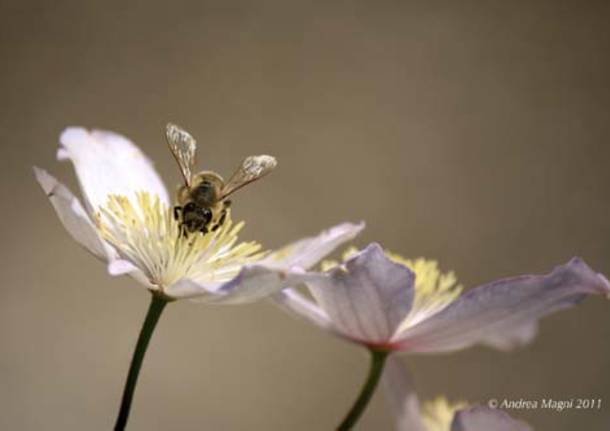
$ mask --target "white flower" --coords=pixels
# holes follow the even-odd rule
[[[179,235],[179,222],[174,219],[168,192],[152,164],[136,145],[123,136],[107,131],[88,131],[82,128],[68,128],[61,135],[58,159],[72,161],[81,187],[84,205],[62,184],[44,170],[34,167],[36,178],[49,198],[64,226],[74,239],[94,255],[108,264],[108,270],[111,275],[128,274],[151,290],[169,299],[193,298],[207,302],[224,303],[245,303],[263,298],[288,286],[299,284],[312,276],[306,271],[342,243],[351,239],[363,229],[363,224],[341,224],[310,238],[303,239],[274,252],[262,252],[259,244],[252,242],[238,242],[238,234],[245,223],[233,223],[229,218],[220,229],[205,235]]]
[[[419,400],[413,386],[411,377],[405,366],[397,358],[389,357],[383,376],[383,382],[386,395],[395,417],[395,431],[532,431],[531,427],[526,423],[513,418],[503,411],[478,405],[470,406],[465,402],[450,403],[443,397],[439,397],[432,401],[424,403],[423,408],[420,408]]]
[[[588,295],[609,295],[610,284],[603,276],[595,272],[580,259],[576,258],[545,275],[527,275],[503,279],[470,290],[462,294],[453,273],[440,273],[436,262],[419,259],[412,261],[384,251],[378,244],[372,244],[360,252],[349,252],[344,263],[327,265],[326,276],[305,280],[313,301],[294,289],[284,290],[273,297],[284,308],[337,335],[375,350],[429,353],[453,351],[481,342],[504,350],[529,341],[535,336],[538,320],[547,314],[567,308],[579,302]]]

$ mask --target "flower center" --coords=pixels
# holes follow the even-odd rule
[[[400,324],[399,332],[407,328],[411,327],[437,313],[441,311],[458,297],[462,290],[462,286],[457,284],[457,279],[455,275],[452,271],[445,273],[441,272],[436,261],[419,258],[413,260],[404,258],[396,254],[387,252],[388,257],[394,261],[403,264],[413,271],[415,275],[415,293],[414,302],[411,310],[405,320]]]
[[[426,431],[450,431],[452,421],[454,416],[457,411],[466,407],[467,407],[467,403],[463,402],[450,403],[445,397],[439,397],[434,400],[424,403],[422,410],[422,417]]]
[[[123,195],[109,195],[107,204],[101,208],[96,217],[96,225],[102,237],[115,248],[121,257],[129,261],[144,272],[151,284],[158,286],[162,289],[175,283],[184,277],[200,283],[219,283],[230,279],[236,275],[243,265],[255,262],[263,257],[265,253],[260,252],[261,246],[255,242],[244,242],[237,244],[237,235],[244,226],[244,222],[233,224],[229,216],[219,229],[204,235],[198,232],[184,235],[179,221],[174,218],[170,209],[156,196],[152,197],[148,192],[136,193],[135,203]]]

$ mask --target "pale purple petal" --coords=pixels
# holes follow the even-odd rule
[[[61,222],[73,239],[98,258],[104,260],[110,259],[115,254],[111,247],[100,238],[91,220],[78,199],[66,187],[45,171],[34,166],[34,173],[37,180],[46,194],[54,208]]]
[[[510,328],[503,332],[499,331],[481,339],[481,343],[502,351],[508,351],[520,346],[530,343],[536,336],[538,331],[538,321],[529,321]]]
[[[118,276],[128,274],[138,268],[129,261],[121,259],[116,259],[109,263],[107,268],[110,275],[114,276]]]
[[[318,236],[303,239],[288,245],[272,253],[265,259],[264,263],[269,266],[288,267],[299,267],[304,269],[308,269],[315,265],[322,259],[332,252],[339,246],[355,237],[363,230],[365,225],[362,221],[360,224],[345,223],[335,226],[322,232]]]
[[[594,294],[607,295],[610,291],[610,284],[587,266],[581,259],[574,258],[567,264],[557,267],[549,275],[533,275],[510,278],[498,281],[470,290],[440,312],[403,333],[400,338],[403,350],[414,352],[437,352],[457,350],[481,342],[488,343],[495,338],[501,340],[496,344],[506,344],[507,334],[513,335],[518,328],[553,312],[570,307],[584,299],[587,295]],[[529,340],[528,334],[522,335],[522,339]]]
[[[72,160],[89,211],[96,212],[100,206],[106,205],[108,194],[124,195],[132,199],[136,192],[148,192],[159,197],[164,204],[169,205],[169,198],[164,185],[149,159],[142,152],[138,147],[126,138],[113,132],[95,130],[91,132],[83,128],[71,127],[64,130],[60,137],[60,148],[57,153],[59,160]]]
[[[163,289],[163,292],[170,297],[178,299],[197,299],[202,300],[208,297],[214,297],[214,292],[218,286],[210,286],[198,283],[190,279],[184,278],[168,287]]]
[[[514,419],[505,412],[498,410],[494,410],[487,407],[479,406],[475,406],[458,411],[455,415],[451,427],[451,431],[531,431],[534,429],[524,422]]]
[[[366,344],[384,344],[389,342],[397,328],[411,309],[414,296],[414,275],[410,269],[389,259],[378,244],[372,244],[350,259],[343,265],[333,269],[327,275],[306,283],[317,302],[333,322],[334,327],[345,336]]]
[[[253,265],[242,268],[238,275],[232,279],[222,283],[202,283],[189,279],[182,279],[177,283],[166,288],[165,293],[173,298],[190,298],[204,302],[220,304],[239,304],[255,302],[278,292],[283,289],[300,284],[308,280],[319,277],[319,275],[299,270],[291,270],[266,267],[261,265]]]
[[[388,401],[396,419],[395,424],[395,431],[426,431],[421,416],[421,410],[419,400],[415,391],[412,378],[406,366],[397,358],[393,355],[390,355],[387,360],[385,368],[382,377],[382,383],[386,397]]]
[[[303,318],[313,324],[324,329],[332,330],[332,324],[329,318],[323,310],[316,304],[307,298],[296,290],[297,289],[286,289],[279,292],[271,297],[274,302],[282,308],[298,316]]]
[[[107,269],[110,275],[115,276],[128,275],[135,279],[139,283],[152,290],[157,290],[157,287],[151,284],[149,279],[141,269],[135,266],[132,262],[122,259],[116,259],[108,263]]]

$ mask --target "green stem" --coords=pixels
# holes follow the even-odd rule
[[[371,363],[369,373],[367,379],[364,384],[358,397],[348,413],[337,429],[337,431],[349,431],[355,425],[366,408],[376,388],[382,373],[389,351],[371,350]]]
[[[168,301],[167,299],[153,293],[151,302],[137,341],[127,378],[125,383],[121,405],[114,429],[116,431],[122,431],[125,429],[129,415],[135,389],[142,364],[148,345],[157,323]]]

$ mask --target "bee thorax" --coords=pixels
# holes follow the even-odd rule
[[[205,181],[204,180],[201,184],[191,190],[190,195],[191,199],[199,205],[207,207],[212,206],[217,202],[218,198],[218,192],[216,188],[212,183]]]

